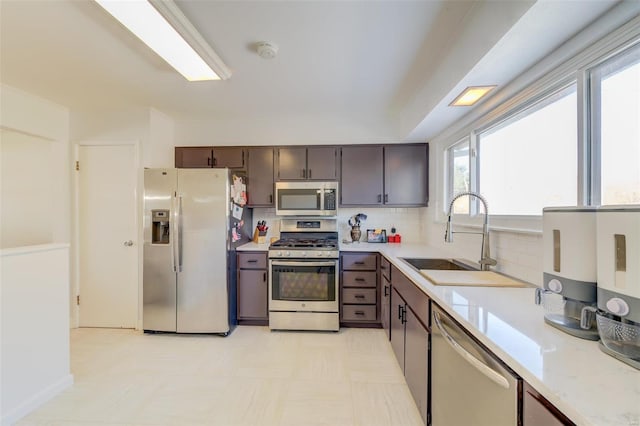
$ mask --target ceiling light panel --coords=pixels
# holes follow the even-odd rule
[[[493,85],[491,86],[474,86],[468,87],[457,97],[448,105],[452,106],[472,106],[489,92],[497,86]]]
[[[189,81],[217,80],[221,78],[185,40],[163,16],[146,0],[131,0],[127,1],[117,0],[94,0],[146,44]]]

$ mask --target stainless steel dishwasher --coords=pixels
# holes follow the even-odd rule
[[[514,426],[519,425],[518,396],[522,388],[521,379],[505,367],[486,349],[478,343],[446,313],[437,306],[433,306],[432,315],[431,378],[432,382],[431,395],[431,425],[436,426],[484,425],[491,426]]]

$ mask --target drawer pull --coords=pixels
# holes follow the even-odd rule
[[[365,314],[365,312],[363,311],[355,311],[354,313],[355,315],[364,316]]]
[[[357,299],[365,299],[365,295],[361,294],[357,294],[353,296]]]
[[[251,259],[246,261],[248,262],[246,263],[256,263],[259,261],[256,259]]]
[[[365,265],[365,262],[363,261],[355,261],[354,264],[359,265]]]
[[[361,277],[358,277],[353,280],[360,282],[364,282],[366,281],[365,279]]]

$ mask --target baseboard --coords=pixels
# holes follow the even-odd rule
[[[48,401],[70,386],[75,382],[72,374],[68,374],[56,382],[38,392],[16,407],[2,414],[1,425],[4,426],[10,426]]]

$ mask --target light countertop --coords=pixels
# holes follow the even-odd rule
[[[544,323],[544,309],[534,304],[534,288],[489,288],[450,286],[435,286],[425,277],[402,261],[400,257],[425,257],[444,258],[457,257],[453,253],[422,244],[391,244],[357,243],[353,244],[341,244],[341,251],[379,252],[407,276],[425,293],[561,411],[578,425],[617,426],[640,426],[640,371],[629,366],[600,351],[597,342],[583,340],[569,335]],[[262,245],[250,243],[242,246],[242,250],[260,250]]]

